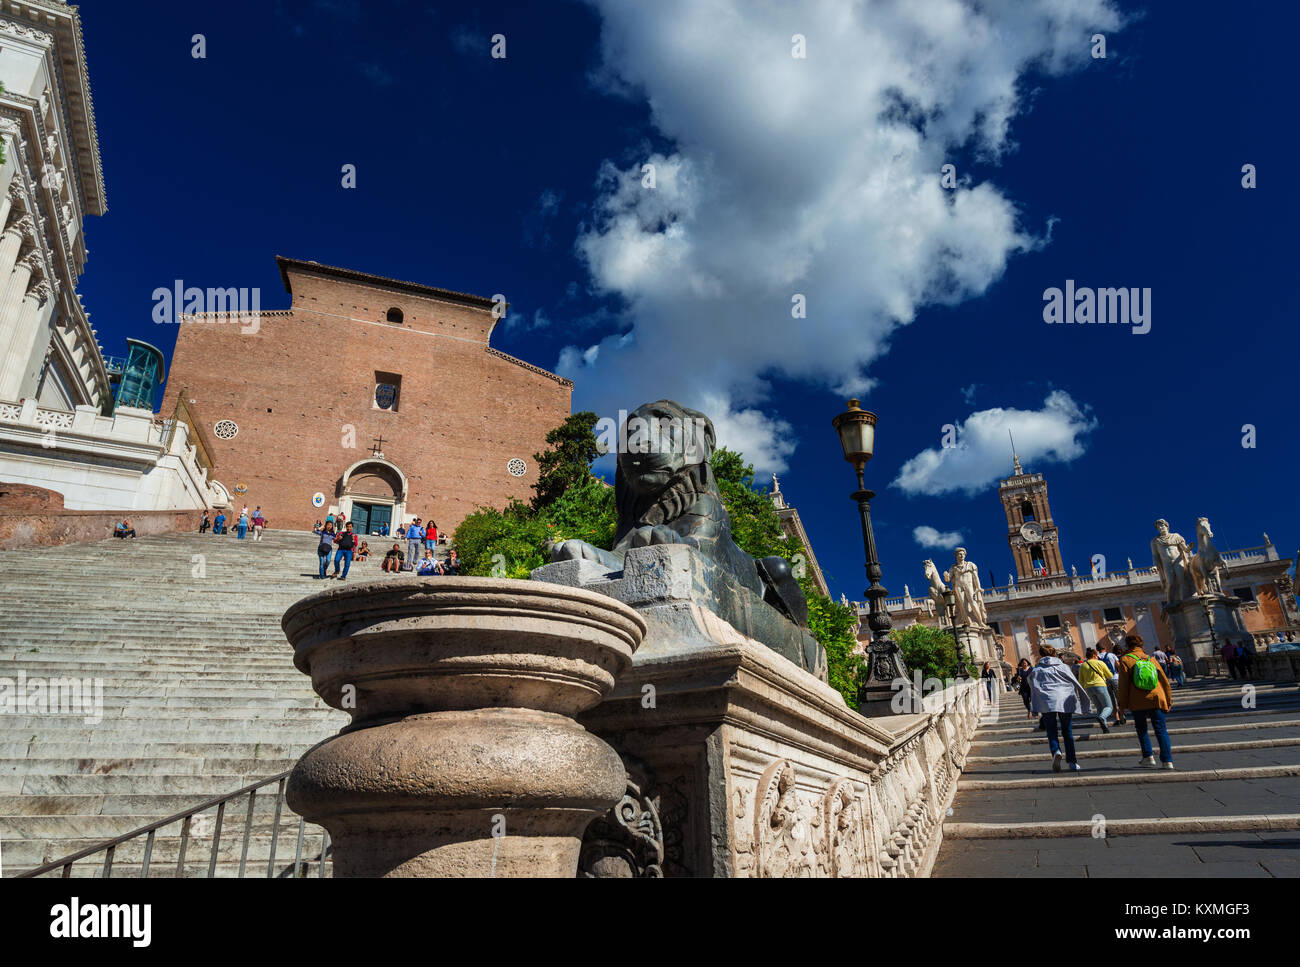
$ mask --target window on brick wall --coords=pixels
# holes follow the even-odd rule
[[[1245,602],[1251,602],[1255,601],[1255,597],[1252,587],[1244,587],[1234,588],[1232,592],[1235,595],[1241,600]]]
[[[397,307],[392,307],[387,310],[386,317],[386,321],[397,324],[403,323],[404,318],[402,310]]]
[[[374,407],[395,412],[399,409],[401,385],[401,375],[392,373],[376,372],[375,379]]]
[[[1116,607],[1108,607],[1103,609],[1103,617],[1106,622],[1114,622],[1123,620],[1122,608]]]
[[[1059,615],[1044,615],[1042,621],[1043,625],[1045,629],[1060,629],[1062,626]]]

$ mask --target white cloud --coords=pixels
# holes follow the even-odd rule
[[[931,548],[955,548],[963,542],[963,537],[961,533],[956,531],[942,532],[928,525],[922,525],[914,528],[913,533],[914,540],[922,547]]]
[[[960,492],[970,496],[986,491],[994,482],[1012,472],[1011,450],[1008,429],[1014,435],[1016,450],[1024,466],[1070,461],[1082,455],[1085,449],[1083,437],[1097,426],[1097,420],[1065,391],[1050,392],[1040,410],[1023,410],[999,407],[975,412],[957,426],[956,447],[923,450],[907,461],[892,484],[910,495],[939,495],[951,492]]]
[[[591,0],[602,16],[600,81],[613,94],[646,99],[654,126],[672,148],[599,170],[593,216],[576,242],[596,292],[620,297],[636,336],[615,352],[609,337],[592,366],[579,373],[577,405],[603,412],[666,396],[705,410],[707,400],[728,446],[744,444],[760,471],[782,470],[792,448],[790,428],[772,414],[768,377],[777,375],[844,393],[863,393],[872,383],[864,369],[886,350],[888,335],[928,303],[952,304],[982,294],[1004,272],[1008,259],[1038,242],[1019,222],[1014,203],[992,184],[973,184],[962,170],[957,190],[940,187],[940,167],[970,149],[991,161],[1012,147],[1008,125],[1022,108],[1019,85],[1028,68],[1060,73],[1086,65],[1091,33],[1119,29],[1120,19],[1107,0],[929,0],[857,4],[832,1],[758,5],[741,0],[667,0],[654,4]],[[797,31],[807,38],[807,59],[792,58],[790,36]],[[799,292],[807,297],[807,319],[791,318],[791,297]],[[655,188],[642,187],[645,163],[655,164]],[[584,347],[569,347],[560,366],[576,364]]]

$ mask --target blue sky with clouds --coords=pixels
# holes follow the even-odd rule
[[[983,573],[1003,583],[1012,565],[995,480],[1009,470],[1008,426],[1028,469],[1045,473],[1067,563],[1147,561],[1152,519],[1163,515],[1190,539],[1197,515],[1209,516],[1224,547],[1257,545],[1266,530],[1286,555],[1300,540],[1294,497],[1296,336],[1294,124],[1276,109],[1292,95],[1295,12],[1279,4],[1071,0],[863,2],[754,4],[738,0],[477,5],[470,13],[401,0],[184,3],[81,5],[110,212],[89,222],[84,299],[108,353],[133,334],[170,350],[175,337],[150,321],[152,290],[170,284],[261,286],[264,309],[287,306],[273,257],[282,254],[511,300],[494,346],[575,379],[574,407],[608,415],[664,395],[707,411],[724,441],[780,476],[835,590],[857,599],[864,585],[852,482],[829,422],[851,392],[880,415],[876,456],[868,469],[886,586],[920,588],[922,558],[947,559],[958,534]],[[1149,333],[1127,325],[1047,325],[1043,293],[1067,284],[1151,290]],[[341,188],[342,165],[356,164],[357,188]],[[1258,188],[1242,188],[1242,165],[1257,166]],[[506,35],[506,59],[489,56],[495,33]],[[206,36],[206,58],[191,57],[193,34]],[[791,57],[793,34],[806,37],[806,58]],[[1106,58],[1092,57],[1095,33],[1106,35]],[[232,380],[256,358],[226,362]],[[1242,447],[1244,425],[1254,426],[1256,447]]]

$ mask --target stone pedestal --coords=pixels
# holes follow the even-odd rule
[[[302,600],[286,611],[282,625],[295,650],[295,666],[312,677],[313,688],[330,706],[351,712],[352,724],[307,752],[296,765],[288,784],[288,804],[302,816],[327,828],[333,841],[336,877],[575,876],[584,828],[623,797],[627,783],[624,765],[615,751],[573,719],[608,695],[645,634],[645,620],[618,601],[582,590],[532,582],[467,578],[401,578],[337,588]]]
[[[998,655],[996,639],[991,629],[985,626],[960,625],[956,630],[956,640],[967,656],[968,668],[973,677],[980,677],[984,662],[990,662],[1000,681],[1004,675],[1002,664],[1003,658]]]
[[[707,643],[714,639],[714,628],[720,620],[734,629],[738,624],[750,629],[749,635],[825,682],[827,674],[825,651],[814,637],[739,582],[736,577],[686,544],[661,544],[629,549],[624,556],[622,569],[612,571],[597,562],[582,560],[562,561],[533,570],[532,580],[585,588],[626,603],[642,614],[655,634],[648,635],[644,647],[659,647],[654,643],[669,641]],[[728,614],[737,620],[727,623]]]
[[[1234,595],[1208,594],[1191,597],[1165,610],[1171,626],[1175,647],[1181,655],[1191,655],[1195,659],[1206,659],[1217,653],[1215,646],[1222,647],[1226,640],[1250,642],[1251,637],[1241,614],[1241,600]],[[1213,637],[1206,616],[1205,602],[1210,604],[1214,620]]]

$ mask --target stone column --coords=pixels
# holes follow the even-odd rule
[[[23,305],[34,268],[40,263],[34,251],[17,262],[7,277],[8,281],[0,300],[0,400],[17,400],[17,392],[22,380],[22,362],[13,350]],[[0,244],[9,242],[8,231]],[[4,248],[0,248],[1,256]]]
[[[41,281],[28,287],[10,321],[8,316],[4,317],[9,335],[8,347],[5,351],[5,368],[0,377],[0,399],[16,399],[22,392],[27,373],[27,365],[39,334],[40,309],[53,293],[48,283]]]
[[[608,695],[646,633],[646,621],[626,605],[593,592],[539,582],[449,576],[367,582],[314,595],[291,606],[281,623],[295,650],[295,666],[312,677],[313,688],[329,705],[351,712],[353,723],[302,756],[287,784],[289,807],[329,830],[334,846],[334,875],[342,877],[575,877],[586,825],[624,797],[627,771],[615,750],[573,720]]]

